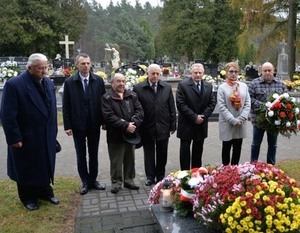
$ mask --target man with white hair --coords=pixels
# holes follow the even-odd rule
[[[147,78],[145,81],[134,86],[133,90],[138,94],[139,101],[141,102],[144,112],[144,119],[142,124],[140,130],[144,152],[144,162],[146,177],[145,185],[149,186],[157,182],[161,181],[165,175],[165,167],[167,163],[168,144],[170,135],[174,133],[176,129],[176,108],[171,85],[166,82],[160,80],[161,74],[161,69],[159,65],[155,64],[151,64],[147,70]]]
[[[57,114],[55,90],[53,83],[49,78],[45,78],[48,68],[48,61],[46,56],[37,52],[29,57],[27,65],[27,70],[19,76],[12,78],[5,84],[3,94],[0,114],[8,148],[7,164],[8,176],[17,183],[19,198],[26,208],[31,211],[39,208],[38,203],[38,199],[44,199],[55,205],[60,203],[55,197],[51,185],[54,181],[54,176],[56,153],[57,119]]]

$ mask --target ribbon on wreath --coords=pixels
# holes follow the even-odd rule
[[[190,202],[193,198],[195,195],[195,194],[187,192],[186,190],[182,189],[181,188],[180,195],[180,200],[183,202]]]

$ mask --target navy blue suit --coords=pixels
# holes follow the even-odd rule
[[[44,195],[53,196],[53,191],[50,187],[50,182],[53,183],[55,166],[56,152],[57,118],[56,100],[55,93],[55,88],[52,82],[49,78],[44,78],[42,83],[44,95],[39,93],[37,81],[27,71],[16,77],[11,79],[5,84],[3,94],[1,108],[1,119],[8,146],[8,158],[7,163],[8,175],[12,180],[16,181],[19,187],[25,187],[26,193],[30,192],[31,187],[46,187],[47,191]],[[33,195],[23,195],[25,193],[19,190],[19,195],[22,202],[26,202],[28,198],[33,198]],[[12,147],[11,145],[22,141],[22,147],[18,148]]]

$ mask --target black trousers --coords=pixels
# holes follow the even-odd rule
[[[169,139],[165,139],[167,140],[157,141],[143,141],[144,159],[145,172],[146,174],[147,179],[155,180],[155,177],[157,182],[161,181],[164,178],[165,174],[165,168],[167,161],[168,145]]]
[[[54,195],[52,187],[51,188],[50,184],[46,186],[38,186],[24,185],[17,183],[18,193],[20,199],[23,204],[33,203],[31,202],[37,203],[38,201],[38,199],[44,199],[48,197],[53,197]]]
[[[237,165],[239,162],[241,153],[241,149],[243,140],[242,138],[240,139],[233,139],[229,141],[223,141],[222,144],[222,164],[225,165],[229,165],[230,161],[230,155],[231,149],[232,147],[232,152],[231,165]]]
[[[181,170],[189,170],[192,168],[197,168],[202,166],[202,159],[203,149],[204,139],[198,140],[188,140],[180,139],[180,162]],[[192,141],[192,155],[191,157],[190,147]]]
[[[75,146],[76,153],[77,159],[77,168],[82,182],[88,184],[92,184],[96,181],[98,174],[98,153],[100,134],[100,129],[90,129],[86,130],[80,130],[73,131],[73,138]],[[87,161],[87,153],[88,155],[88,164]]]

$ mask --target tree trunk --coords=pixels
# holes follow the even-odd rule
[[[293,75],[295,71],[296,47],[295,45],[296,41],[296,25],[297,5],[297,1],[295,0],[289,0],[289,7],[288,26],[288,41],[287,45],[288,49],[288,70],[289,76],[291,81],[293,81]]]

